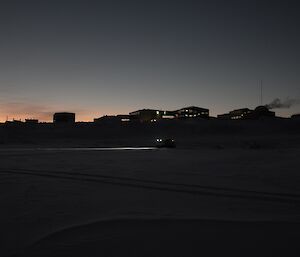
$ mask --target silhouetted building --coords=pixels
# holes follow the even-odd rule
[[[94,120],[94,123],[104,123],[109,124],[120,123],[124,123],[129,122],[131,121],[130,117],[131,119],[130,115],[106,115],[99,118],[95,118]]]
[[[237,109],[230,112],[230,115],[231,119],[248,119],[251,114],[253,111],[247,108],[243,108],[241,109]]]
[[[217,115],[217,119],[228,120],[232,119],[231,118],[231,117],[230,113],[227,113],[223,114]]]
[[[162,118],[162,119],[169,120],[175,119],[177,117],[176,115],[176,111],[163,111]]]
[[[59,113],[55,113],[53,117],[53,122],[55,123],[70,124],[75,123],[75,113],[61,112]]]
[[[242,109],[237,109],[229,112],[229,113],[218,115],[217,116],[218,119],[229,119],[233,120],[246,119],[250,118],[250,116],[253,111],[247,108],[240,108]]]
[[[94,123],[113,123],[119,120],[116,118],[118,117],[110,115],[106,115],[99,118],[95,118],[94,120]]]
[[[7,120],[5,123],[6,124],[8,124],[19,125],[24,123],[20,120],[13,119],[12,121]]]
[[[25,119],[25,122],[28,124],[38,124],[39,120],[38,122],[38,119]]]
[[[230,113],[218,115],[218,119],[229,119],[234,120],[245,119],[249,119],[251,114],[253,111],[247,108],[240,108],[242,109],[238,109],[228,112]]]
[[[192,106],[184,108],[174,111],[166,111],[151,109],[144,109],[135,111],[130,113],[130,117],[133,118],[137,119],[142,122],[155,122],[161,120],[171,119],[180,118],[178,119],[185,118],[203,118],[208,119],[209,117],[209,111],[208,109]]]
[[[251,113],[250,117],[254,119],[264,118],[265,117],[269,117],[274,118],[275,116],[275,112],[271,111],[265,106],[260,106],[256,107],[254,111]]]
[[[130,115],[117,115],[117,118],[122,122],[128,122],[133,120],[131,118]]]
[[[262,117],[275,117],[275,112],[270,111],[267,107],[263,106],[259,106],[254,110],[252,110],[247,108],[237,109],[225,114],[217,115],[218,119],[238,120],[245,119],[258,119]]]
[[[196,107],[194,106],[189,106],[191,107],[186,107],[175,111],[177,119],[178,118],[203,118],[208,119],[209,117],[209,110],[205,108]]]
[[[136,119],[140,121],[141,122],[155,122],[160,119],[161,119],[164,113],[164,111],[157,110],[151,109],[141,109],[143,110],[139,110],[129,113],[131,119]]]

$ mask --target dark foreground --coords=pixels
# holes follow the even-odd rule
[[[169,256],[245,256],[299,256],[300,244],[299,246],[300,228],[300,223],[278,222],[248,222],[212,220],[176,220],[170,219],[154,220],[138,219],[136,220],[110,220],[92,223],[63,230],[52,234],[41,239],[17,256],[58,256],[62,257],[69,256]]]
[[[160,256],[164,257],[207,256],[300,256],[299,242],[300,236],[300,175],[299,171],[300,137],[296,124],[289,128],[286,123],[280,127],[252,124],[254,129],[246,130],[247,124],[230,126],[223,123],[220,131],[219,124],[207,125],[203,126],[186,126],[174,131],[168,126],[161,130],[154,128],[138,130],[137,138],[129,127],[118,137],[112,132],[94,128],[92,132],[103,131],[95,140],[88,134],[81,134],[80,130],[57,130],[53,132],[29,130],[24,134],[12,130],[3,139],[0,150],[0,256],[78,257],[111,256]],[[160,131],[177,139],[178,145],[177,149],[159,149],[151,148],[106,150],[101,147],[114,146],[151,146],[151,139],[161,135]],[[89,146],[101,148],[89,151]],[[52,139],[44,136],[52,134]],[[20,144],[20,136],[25,141]]]

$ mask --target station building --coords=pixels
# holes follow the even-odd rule
[[[129,122],[131,121],[130,116],[131,115],[106,115],[99,118],[96,118],[94,119],[94,123],[103,124],[107,124],[124,123]]]
[[[63,112],[58,112],[53,115],[53,122],[56,124],[70,124],[75,123],[75,113]]]
[[[222,114],[217,116],[218,119],[234,120],[253,119],[258,119],[264,117],[275,117],[275,112],[271,111],[265,106],[259,106],[252,110],[248,108],[237,109],[229,112],[230,113]]]
[[[141,109],[143,110],[139,110],[132,112],[129,113],[130,117],[130,119],[135,119],[140,121],[141,122],[155,122],[163,118],[163,116],[166,112],[160,110],[150,109]]]
[[[28,124],[38,124],[39,122],[39,120],[37,119],[25,119],[25,123]]]
[[[176,115],[176,117],[180,119],[193,118],[201,118],[208,119],[209,117],[209,109],[197,107],[195,106],[189,106],[175,111]]]
[[[132,112],[129,114],[131,118],[133,118],[137,119],[142,122],[155,122],[161,120],[183,119],[190,118],[203,118],[208,119],[209,117],[209,111],[208,109],[192,106],[188,107],[186,107],[178,110],[172,111],[166,111],[151,109],[145,109],[139,110]]]
[[[268,118],[274,118],[275,116],[275,112],[271,111],[265,106],[260,106],[256,107],[252,113],[251,112],[250,118],[255,119],[270,117]]]

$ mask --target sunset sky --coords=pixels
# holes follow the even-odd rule
[[[274,98],[287,99],[300,99],[300,12],[298,1],[242,1],[220,1],[214,0],[200,1],[125,1],[87,1],[41,0],[37,1],[23,0],[2,0],[0,6],[0,121],[11,119],[38,118],[43,121],[52,120],[52,113],[58,111],[72,111],[77,113],[77,120],[89,120],[107,114],[123,114],[142,108],[168,109],[172,110],[191,105],[208,108],[213,116],[241,107],[255,108],[260,102],[260,92],[259,81],[263,79],[264,91],[264,104],[271,102]],[[278,115],[285,116],[300,112],[300,105],[296,105],[288,109],[274,109]]]

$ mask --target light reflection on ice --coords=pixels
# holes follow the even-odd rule
[[[118,151],[137,150],[154,150],[158,148],[154,147],[77,147],[61,148],[55,147],[57,148],[16,148],[0,149],[0,151]]]

